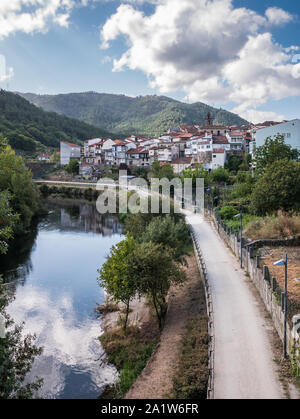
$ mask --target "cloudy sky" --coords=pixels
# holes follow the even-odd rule
[[[11,90],[40,93],[58,93],[92,91],[130,95],[161,94],[191,103],[199,101],[231,110],[254,122],[270,119],[288,119],[300,117],[300,2],[293,0],[115,0],[0,0],[0,86]]]

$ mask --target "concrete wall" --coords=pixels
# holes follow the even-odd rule
[[[80,146],[73,146],[66,144],[68,143],[61,142],[60,145],[60,163],[61,165],[65,165],[69,164],[71,158],[72,159],[73,158],[80,159],[81,155],[81,150]]]
[[[263,265],[263,261],[255,256],[255,252],[251,251],[251,248],[243,248],[243,254],[242,259],[243,263],[243,267],[249,274],[252,281],[255,285],[266,307],[272,318],[275,328],[277,331],[281,340],[283,341],[284,327],[284,315],[282,306],[282,302],[278,295],[274,287],[275,280],[266,275],[267,269]],[[287,324],[287,343],[289,355],[297,360],[298,365],[300,368],[300,335],[297,333],[295,334],[297,327],[292,328],[291,324]],[[229,229],[228,229],[220,224],[214,216],[215,225],[223,240],[229,245],[236,257],[240,258],[240,243],[238,235],[231,233]],[[296,353],[294,353],[295,347],[296,349]]]
[[[261,129],[256,131],[255,137],[256,147],[262,146],[264,143],[267,137],[275,137],[278,133],[285,136],[285,142],[290,145],[294,148],[298,148],[300,151],[300,118],[292,121]]]

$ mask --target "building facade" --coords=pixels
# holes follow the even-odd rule
[[[80,160],[81,156],[81,147],[78,145],[67,142],[61,142],[60,145],[60,164],[62,165],[68,165],[71,159],[76,159]]]
[[[260,129],[255,131],[254,136],[253,146],[251,149],[252,152],[254,152],[255,148],[261,146],[265,143],[266,138],[270,137],[274,137],[278,134],[283,135],[285,139],[286,144],[290,144],[293,148],[297,148],[300,152],[300,119],[297,119],[290,121]]]

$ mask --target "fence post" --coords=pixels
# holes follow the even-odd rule
[[[272,284],[271,282],[272,287],[272,291],[275,292],[277,287],[277,285],[276,278],[274,277],[272,277]]]
[[[281,308],[283,309],[284,308],[284,304],[285,294],[284,292],[281,292]]]

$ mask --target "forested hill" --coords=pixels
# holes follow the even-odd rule
[[[70,117],[75,118],[115,133],[120,132],[127,135],[136,134],[153,135],[157,135],[161,134],[170,128],[183,124],[203,124],[208,112],[210,112],[215,124],[222,125],[240,125],[247,124],[247,121],[232,113],[222,109],[217,109],[199,102],[192,104],[183,103],[164,96],[141,96],[134,98],[122,95],[104,94],[92,92],[76,93],[53,95],[39,95],[28,93],[18,93],[31,102],[47,111],[53,111]]]
[[[67,141],[80,144],[83,140],[94,137],[108,137],[111,135],[105,131],[87,124],[76,119],[72,119],[53,112],[47,112],[35,106],[20,96],[16,94],[2,90],[0,90],[0,134],[4,135],[8,139],[11,146],[15,149],[31,152],[45,147],[53,147],[58,148],[61,141]]]

